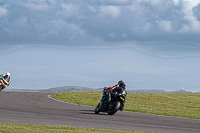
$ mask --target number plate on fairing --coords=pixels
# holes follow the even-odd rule
[[[124,98],[122,97],[119,98],[124,101]]]

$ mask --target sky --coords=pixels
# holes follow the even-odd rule
[[[11,53],[16,50],[34,46],[41,47],[45,46],[55,48],[67,49],[74,48],[94,48],[101,49],[106,48],[111,50],[117,48],[130,48],[148,55],[166,58],[199,57],[200,55],[200,0],[95,0],[85,0],[83,1],[77,0],[0,0],[0,53]],[[132,58],[128,56],[126,60],[128,62]]]

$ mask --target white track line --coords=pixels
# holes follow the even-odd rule
[[[77,104],[72,103],[59,100],[55,99],[51,97],[51,94],[49,94],[48,97],[49,98],[56,101],[69,104],[81,106],[89,107],[93,107],[94,106],[90,106]]]

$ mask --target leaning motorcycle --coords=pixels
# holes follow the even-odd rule
[[[101,96],[101,100],[98,104],[95,109],[95,113],[98,114],[100,113],[98,112],[107,112],[109,116],[110,115],[114,115],[119,109],[120,111],[121,105],[122,107],[126,98],[126,90],[122,89],[122,88],[120,89],[111,96],[112,98],[111,100],[107,100],[111,97],[110,96],[108,96],[112,94],[108,92],[107,89],[104,88],[102,98]],[[105,102],[107,101],[111,101],[109,103]]]

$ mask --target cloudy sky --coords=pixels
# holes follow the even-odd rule
[[[114,80],[120,79],[119,71],[131,87],[135,88],[136,82],[138,88],[147,87],[151,84],[150,89],[154,87],[168,89],[173,86],[175,88],[188,87],[193,86],[194,90],[198,90],[200,83],[195,82],[200,78],[197,74],[199,66],[200,48],[200,0],[94,0],[32,0],[0,0],[0,52],[5,54],[4,62],[9,59],[9,68],[5,65],[1,66],[0,73],[7,71],[14,73],[13,78],[13,87],[20,86],[17,81],[19,73],[27,74],[32,71],[32,77],[27,77],[27,84],[38,76],[37,73],[42,73],[47,76],[43,79],[50,77],[47,75],[57,76],[62,74],[62,71],[56,70],[55,68],[62,70],[65,65],[65,78],[69,80],[73,79],[73,85],[82,85],[90,87],[103,87],[102,81],[106,77],[115,74],[116,78],[110,77],[106,79],[108,85],[115,83]],[[52,61],[49,57],[55,58],[52,53],[57,54],[56,58],[63,58],[59,53],[61,49],[66,49],[67,53],[62,55],[67,57],[70,56],[71,64],[71,68],[68,61],[51,65]],[[38,49],[44,50],[37,55],[43,57],[40,62],[35,59]],[[117,57],[124,61],[121,67],[113,66],[119,61]],[[123,56],[113,56],[115,52],[119,53],[120,49],[122,49]],[[73,56],[79,54],[81,58],[76,58],[80,65],[74,60]],[[173,80],[173,85],[167,87]],[[27,64],[31,60],[36,62]],[[84,56],[87,62],[82,61]],[[107,55],[101,57],[101,53]],[[99,86],[94,86],[97,82]],[[89,51],[94,54],[88,54]],[[77,81],[83,82],[78,84]],[[24,55],[28,55],[25,59]],[[89,72],[93,69],[93,73]],[[179,86],[175,86],[178,82]],[[61,83],[66,83],[66,80]],[[88,84],[94,81],[93,84]],[[52,49],[46,48],[47,46]]]
[[[200,40],[200,0],[95,0],[86,0],[83,1],[77,0],[18,0],[0,0],[0,44],[4,50],[13,49],[27,45],[49,45],[67,47],[131,47],[146,52],[166,56],[173,55],[200,55],[200,48],[199,44]]]

